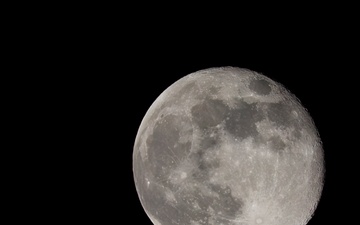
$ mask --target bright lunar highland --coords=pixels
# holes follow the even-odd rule
[[[304,225],[311,219],[319,201],[323,187],[324,173],[324,155],[319,135],[310,115],[297,98],[280,84],[259,73],[244,69],[229,67],[205,69],[185,76],[166,89],[153,103],[142,120],[135,140],[133,156],[133,172],[136,189],[141,203],[150,220],[156,225]]]

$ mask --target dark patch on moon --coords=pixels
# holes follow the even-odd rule
[[[201,137],[200,145],[200,149],[208,149],[213,148],[220,144],[220,135],[217,129],[211,129],[213,130],[209,130],[205,131],[203,137]]]
[[[196,159],[194,160],[196,164],[198,166],[191,174],[192,177],[196,182],[203,183],[208,181],[210,177],[209,175],[209,171],[207,167],[201,163],[202,161],[202,153],[193,153],[195,154],[191,154],[190,157],[192,159]]]
[[[227,187],[223,187],[219,185],[215,185],[213,184],[210,186],[212,190],[219,194],[219,197],[215,199],[211,207],[215,210],[216,214],[220,214],[224,217],[230,219],[235,219],[236,214],[237,215],[242,213],[241,212],[243,206],[243,202],[239,200],[234,198],[231,193],[231,188]]]
[[[155,124],[153,132],[146,140],[148,148],[148,160],[149,160],[152,173],[159,176],[167,174],[169,170],[180,162],[189,154],[191,147],[191,142],[181,143],[179,142],[180,134],[180,130],[185,130],[192,135],[192,129],[188,130],[181,126],[181,122],[186,124],[190,124],[190,120],[185,117],[181,117],[173,115],[166,115],[156,124]]]
[[[268,117],[270,120],[281,126],[286,126],[293,125],[294,123],[294,118],[292,115],[292,108],[288,105],[284,103],[280,102],[282,103],[268,103],[267,105],[267,109],[266,109]]]
[[[263,113],[256,108],[256,104],[250,104],[243,101],[239,101],[236,108],[231,110],[228,115],[228,119],[226,121],[226,130],[234,136],[240,138],[245,138],[250,136],[254,137],[258,135],[258,130],[257,132],[255,123],[263,119],[264,117]]]
[[[296,109],[294,105],[287,102],[280,102],[278,103],[267,103],[265,106],[264,110],[266,113],[270,121],[274,122],[277,126],[284,127],[294,127],[294,130],[292,134],[294,138],[298,139],[301,138],[301,131],[302,123],[300,119],[296,118],[294,114],[293,115],[293,110]],[[305,117],[307,115],[301,115],[301,118]]]
[[[235,219],[238,214],[242,212],[243,202],[235,198],[231,195],[231,191],[229,187],[224,188],[217,185],[209,185],[209,188],[214,192],[218,194],[218,196],[209,196],[205,194],[200,189],[196,189],[193,193],[182,194],[183,198],[179,198],[178,208],[182,212],[184,212],[185,217],[182,217],[182,224],[190,224],[190,220],[188,222],[187,219],[196,220],[206,220],[205,225],[209,223],[208,219],[211,217],[222,222],[224,224],[231,224],[231,220]],[[210,207],[215,211],[213,212],[207,212]],[[194,209],[194,204],[198,205],[198,209]]]
[[[204,158],[202,158],[202,160],[201,158],[199,162],[199,166],[198,168],[203,172],[209,172],[209,171],[220,167],[220,160],[216,158],[215,159],[208,161],[210,160],[204,160]]]
[[[273,152],[279,153],[284,151],[286,147],[286,145],[279,136],[272,136],[267,142],[269,146],[270,150],[275,151]]]
[[[212,148],[219,144],[219,136],[212,137],[208,136],[203,139],[202,140],[200,144],[200,148],[203,149],[207,149]]]
[[[258,135],[255,123],[263,119],[264,117],[263,112],[257,110],[255,103],[251,104],[244,102],[246,101],[238,100],[236,107],[233,109],[231,109],[220,100],[206,99],[201,103],[194,106],[191,111],[194,122],[203,130],[208,130],[225,121],[225,130],[234,136],[238,138],[245,138],[250,136],[254,136]]]
[[[196,151],[189,155],[189,159],[197,165],[197,169],[193,171],[192,176],[195,181],[202,183],[208,181],[210,177],[208,173],[212,170],[220,167],[220,159],[216,157],[210,160],[209,158],[205,159],[205,155],[216,154],[215,151],[219,148],[221,148],[221,138],[219,132],[219,128],[212,127],[207,129],[202,132],[202,136],[199,139],[199,146]]]
[[[218,185],[212,185],[208,187],[219,196],[209,196],[203,193],[202,189],[196,188],[191,192],[183,192],[179,194],[178,192],[173,192],[177,202],[173,204],[168,204],[164,193],[164,189],[159,186],[145,190],[144,196],[147,197],[142,202],[151,215],[156,215],[158,221],[164,224],[191,224],[191,221],[198,221],[202,220],[206,222],[205,224],[209,224],[209,218],[221,222],[225,225],[229,225],[232,224],[231,220],[235,219],[238,214],[242,212],[243,202],[240,200],[234,198],[231,194],[231,189],[228,187],[222,187]],[[207,210],[211,207],[215,212],[210,212]]]
[[[249,85],[249,88],[257,94],[262,95],[266,95],[270,94],[271,90],[271,88],[270,84],[267,80],[263,79],[258,79],[260,80],[252,80]]]
[[[224,119],[229,110],[228,107],[220,100],[206,99],[199,104],[198,104],[192,107],[191,111],[194,122],[202,129],[206,129],[212,127],[213,127],[221,123]]]
[[[193,161],[197,166],[197,168],[193,171],[191,175],[196,182],[202,183],[207,182],[210,178],[209,172],[212,170],[220,167],[220,159],[216,158],[210,161],[204,159],[204,154],[208,151],[215,151],[212,149],[201,149],[195,153],[191,153],[189,157],[189,159]]]

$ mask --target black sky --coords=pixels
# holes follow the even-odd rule
[[[168,87],[180,78],[198,70],[222,66],[231,66],[245,68],[261,73],[282,84],[299,98],[314,120],[322,140],[325,154],[326,172],[324,191],[319,205],[309,225],[340,224],[358,224],[359,161],[358,154],[359,124],[358,96],[359,60],[358,38],[355,34],[359,26],[356,12],[349,12],[359,7],[340,6],[337,2],[331,7],[322,3],[317,6],[313,3],[302,7],[300,3],[265,6],[263,12],[259,11],[261,3],[257,3],[254,11],[246,7],[206,3],[197,8],[194,3],[181,9],[181,3],[155,5],[155,2],[143,3],[133,1],[134,7],[125,2],[104,3],[94,2],[63,4],[17,4],[4,21],[11,29],[5,30],[4,57],[3,77],[11,78],[9,82],[4,79],[3,99],[12,103],[2,109],[13,114],[14,118],[3,117],[13,130],[4,130],[11,137],[9,149],[5,144],[2,151],[14,154],[14,163],[4,154],[4,174],[11,174],[12,180],[2,182],[15,193],[4,192],[5,197],[9,197],[11,204],[4,203],[6,209],[12,212],[11,219],[21,219],[42,224],[73,223],[152,225],[142,208],[135,189],[132,168],[132,155],[136,134],[143,117],[155,99]],[[214,6],[212,10],[204,8],[209,5]]]
[[[331,223],[346,224],[357,217],[353,213],[358,175],[357,156],[358,147],[351,145],[358,133],[355,123],[358,116],[355,107],[359,102],[353,99],[358,88],[354,88],[358,75],[347,68],[354,65],[353,58],[347,55],[347,50],[352,51],[352,44],[348,44],[346,39],[336,39],[330,26],[326,29],[316,24],[308,29],[307,25],[290,29],[285,26],[279,30],[254,28],[256,32],[248,30],[243,32],[238,26],[227,28],[215,25],[211,29],[200,25],[194,30],[180,29],[176,26],[160,26],[155,30],[152,23],[130,24],[126,27],[116,23],[93,24],[87,28],[90,32],[80,32],[78,40],[69,46],[62,42],[61,50],[66,55],[53,71],[61,67],[61,78],[65,84],[63,92],[67,93],[63,104],[72,106],[64,113],[76,124],[69,126],[69,135],[78,144],[70,146],[77,165],[70,184],[69,193],[75,200],[69,201],[70,210],[86,219],[111,224],[151,224],[142,208],[135,189],[132,171],[132,152],[137,130],[145,113],[156,98],[174,82],[192,72],[212,67],[229,66],[245,68],[259,72],[280,83],[297,96],[313,118],[321,137],[325,153],[326,167],[326,178],[322,199],[309,225],[321,225]]]

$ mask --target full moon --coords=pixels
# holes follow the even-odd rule
[[[136,189],[141,203],[150,220],[156,225],[304,225],[311,219],[319,201],[323,187],[324,175],[324,153],[319,135],[312,119],[299,100],[282,85],[261,74],[250,70],[232,67],[204,69],[185,76],[170,86],[154,101],[141,122],[135,141],[133,155],[133,172]]]

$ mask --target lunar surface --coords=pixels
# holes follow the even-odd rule
[[[150,107],[142,121],[135,140],[133,156],[133,171],[135,184],[140,201],[147,215],[155,225],[304,225],[311,219],[320,198],[323,186],[324,168],[324,154],[318,132],[309,114],[300,103],[298,99],[278,83],[261,74],[249,70],[231,67],[202,70],[188,75],[177,81],[163,92]]]

